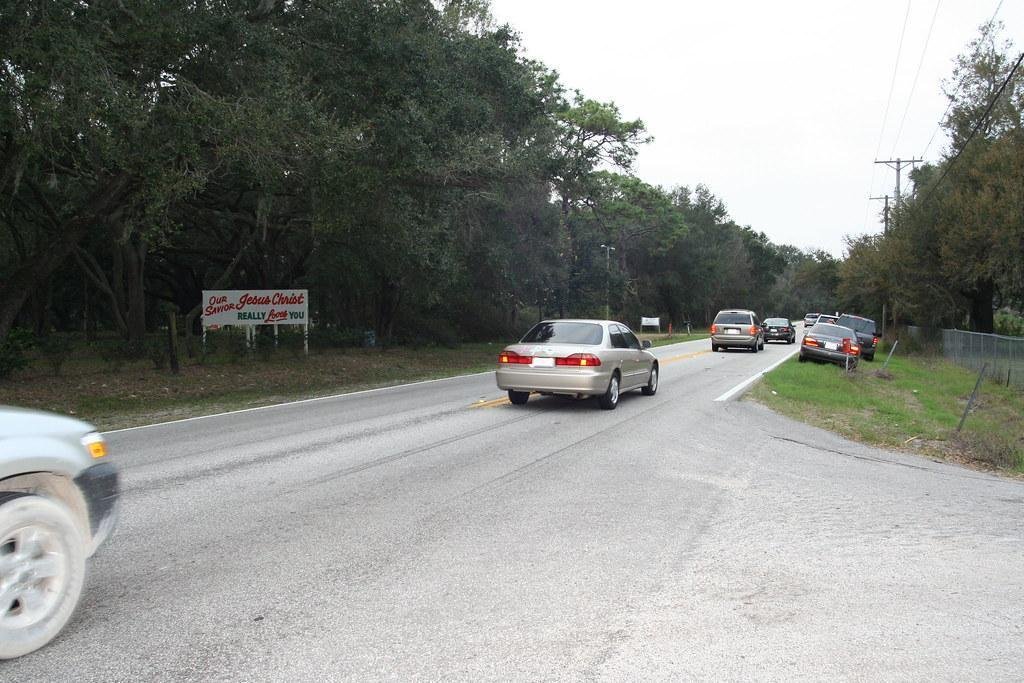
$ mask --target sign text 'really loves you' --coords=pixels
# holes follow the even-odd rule
[[[202,322],[204,327],[227,325],[256,325],[287,324],[308,325],[308,290],[204,290]]]

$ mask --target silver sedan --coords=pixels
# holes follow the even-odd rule
[[[625,325],[614,321],[577,319],[539,321],[517,344],[510,345],[499,354],[496,378],[498,387],[508,391],[509,400],[516,405],[526,404],[531,392],[581,397],[597,397],[601,408],[611,410],[617,406],[621,392],[639,389],[646,395],[654,395],[657,389],[659,367],[657,358],[649,351],[650,341],[640,342],[632,331]]]

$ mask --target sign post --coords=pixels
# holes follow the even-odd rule
[[[279,325],[303,325],[303,350],[308,356],[308,331],[309,327],[308,304],[308,290],[281,289],[277,290],[204,290],[202,323],[204,349],[207,329],[228,325],[241,326],[245,328],[247,346],[251,349],[255,342],[256,326],[273,324],[275,349],[277,345]]]

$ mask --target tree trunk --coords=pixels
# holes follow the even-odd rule
[[[131,347],[138,348],[144,343],[146,330],[146,313],[144,283],[144,271],[147,248],[146,241],[134,233],[125,244],[119,246],[123,256],[125,293],[124,298],[128,337],[128,342]]]
[[[977,282],[975,288],[966,294],[970,301],[970,326],[973,331],[991,334],[994,330],[994,318],[992,304],[995,291],[994,282],[990,279],[984,279]]]
[[[51,241],[43,251],[35,254],[24,262],[0,285],[0,341],[5,338],[29,295],[34,291],[63,263],[76,247],[86,232],[116,205],[127,191],[129,185],[127,176],[121,175],[109,180],[101,189],[96,191],[85,206],[73,216],[62,221],[54,220],[54,233],[60,237]]]

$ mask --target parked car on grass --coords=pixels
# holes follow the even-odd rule
[[[810,360],[833,363],[846,367],[855,367],[859,358],[860,350],[855,332],[848,328],[826,323],[817,323],[809,330],[804,335],[799,353],[799,362]]]
[[[856,334],[861,351],[861,357],[868,361],[873,361],[880,336],[874,320],[851,314],[842,314],[836,324],[852,329]]]
[[[716,316],[710,330],[712,351],[716,352],[720,349],[735,347],[746,348],[755,353],[759,350],[763,350],[765,340],[764,331],[757,316],[753,311],[741,309],[721,310]]]
[[[617,406],[621,393],[639,388],[646,395],[654,395],[658,386],[659,362],[649,350],[651,343],[645,340],[642,344],[626,325],[613,321],[602,320],[566,319],[539,322],[516,344],[508,346],[499,354],[496,378],[498,387],[508,392],[509,401],[517,405],[526,404],[531,392],[579,397],[597,397],[601,408],[611,410]]]
[[[44,646],[57,635],[73,614],[84,584],[87,560],[108,537],[116,523],[119,488],[117,468],[108,460],[105,441],[90,425],[71,418],[15,408],[0,407],[0,659],[12,659]]]
[[[838,324],[839,315],[824,314],[820,314],[814,324],[822,323],[827,324]]]
[[[788,344],[794,343],[795,339],[795,325],[788,318],[767,318],[763,324],[765,342],[775,340],[784,341]]]

